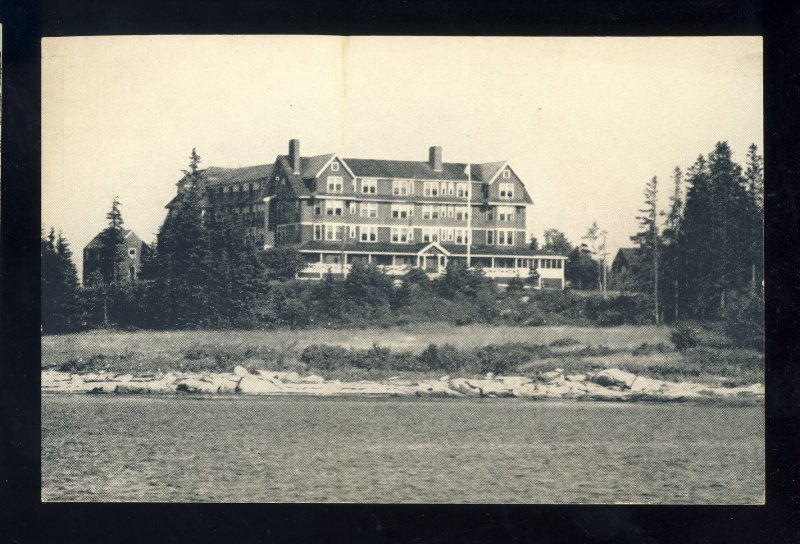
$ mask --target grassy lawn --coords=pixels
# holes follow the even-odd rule
[[[670,338],[670,328],[663,326],[624,326],[607,328],[568,326],[518,327],[512,326],[458,326],[442,323],[427,323],[391,328],[333,330],[329,329],[260,331],[94,331],[68,335],[42,337],[42,368],[54,368],[79,360],[86,370],[105,369],[124,372],[146,372],[176,370],[221,370],[241,363],[248,368],[307,370],[298,359],[304,348],[312,344],[325,344],[365,350],[376,344],[397,351],[421,352],[430,344],[450,344],[462,350],[489,344],[519,343],[552,346],[553,356],[535,359],[521,365],[517,370],[530,373],[559,367],[571,372],[581,372],[606,367],[614,367],[667,379],[692,379],[696,381],[718,381],[719,376],[733,383],[763,382],[763,354],[726,348],[724,339],[717,333],[705,331],[702,347],[684,353],[674,352]],[[326,376],[342,378],[382,378],[386,372],[354,370],[339,370]],[[643,343],[663,346],[653,352],[636,351]]]

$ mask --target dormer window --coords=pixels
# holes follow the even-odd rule
[[[331,170],[335,172],[339,171],[339,163],[337,162],[333,162],[331,165]]]
[[[135,258],[136,256],[136,249],[134,248],[129,248],[128,253],[131,258]]]
[[[510,171],[509,169],[505,169],[502,173],[502,177],[505,179],[510,179]]]

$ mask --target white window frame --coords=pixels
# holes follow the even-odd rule
[[[510,179],[510,169],[507,168],[503,170],[502,174],[502,178],[505,179]]]
[[[454,243],[460,245],[467,245],[467,229],[454,229]]]
[[[361,202],[360,216],[370,218],[377,218],[377,203],[373,202]]]
[[[499,194],[500,198],[506,199],[510,199],[514,198],[514,183],[499,183]]]
[[[486,233],[486,244],[489,245],[494,245],[494,231],[492,230],[487,230]]]
[[[331,163],[331,171],[337,172],[340,170],[339,165],[340,164],[336,161],[335,161]]]
[[[129,257],[135,258],[136,256],[137,251],[136,248],[128,248],[128,253]]]
[[[345,226],[333,224],[325,224],[325,241],[341,241],[343,233],[344,227]]]
[[[391,217],[394,219],[407,219],[413,217],[413,204],[391,203]]]
[[[368,242],[370,243],[377,242],[377,226],[359,226],[360,233],[359,240],[362,242]]]
[[[323,224],[315,224],[313,227],[313,239],[316,240],[322,240],[323,238],[324,228]]]
[[[514,230],[508,229],[496,229],[496,237],[497,245],[506,246],[514,246]]]
[[[423,189],[423,195],[425,196],[434,197],[439,196],[439,182],[424,182]]]
[[[343,176],[327,176],[327,193],[343,193]]]
[[[515,215],[515,207],[511,206],[498,206],[497,211],[498,221],[503,222],[513,222]]]
[[[468,195],[468,183],[458,182],[456,185],[456,196],[459,198],[466,198]]]
[[[411,194],[413,190],[413,184],[410,180],[404,179],[392,179],[392,196],[407,196]]]
[[[439,242],[439,233],[438,229],[432,228],[422,228],[422,242],[424,243]]]
[[[455,219],[458,221],[468,221],[469,208],[466,206],[457,206],[455,209]]]
[[[325,209],[325,216],[335,216],[339,217],[343,215],[344,211],[344,201],[340,200],[326,200]],[[336,213],[338,209],[338,213]]]
[[[413,228],[407,227],[391,227],[391,239],[392,243],[413,243]],[[405,237],[405,240],[402,239]]]
[[[377,179],[373,178],[362,178],[361,183],[361,194],[377,194]]]

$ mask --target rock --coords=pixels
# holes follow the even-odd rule
[[[243,377],[247,376],[250,376],[251,374],[246,368],[240,365],[238,365],[234,368],[233,373],[237,376]]]
[[[324,383],[325,379],[321,376],[317,375],[312,375],[305,377],[300,380],[304,383],[309,383],[313,384]]]
[[[430,381],[426,381],[420,382],[416,389],[417,396],[448,397],[464,397],[464,394],[456,390],[450,388],[448,382],[444,382],[437,380],[432,380]]]
[[[636,378],[637,375],[617,369],[605,369],[595,374],[591,379],[595,383],[606,387],[613,386],[617,386],[623,388],[629,388]]]
[[[273,380],[277,380],[286,383],[301,383],[301,379],[300,375],[296,372],[274,371],[268,371],[258,370],[257,373],[260,377],[264,378],[268,378]]]
[[[445,375],[438,379],[441,381],[448,381],[450,380],[450,376],[449,375]]]
[[[238,393],[247,394],[259,395],[280,394],[286,392],[286,387],[278,381],[274,380],[260,378],[253,376],[244,376],[238,383],[236,390]]]
[[[490,379],[494,378],[495,374],[491,372],[489,372],[485,374],[486,379]]]
[[[470,383],[467,379],[461,378],[457,378],[449,381],[449,387],[454,390],[466,396],[475,397],[481,396],[481,389],[478,387]]]
[[[565,376],[565,380],[572,382],[585,382],[587,378],[585,374],[572,374],[574,375],[569,375]]]
[[[176,386],[176,391],[181,393],[198,394],[216,394],[219,386],[209,379],[205,378],[193,378],[184,378],[179,380]]]

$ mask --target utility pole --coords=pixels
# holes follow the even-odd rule
[[[471,256],[472,234],[472,216],[473,212],[471,199],[472,195],[471,168],[471,164],[468,163],[465,170],[468,178],[467,199],[467,216],[468,224],[466,240],[467,244],[467,268],[471,268]]]

